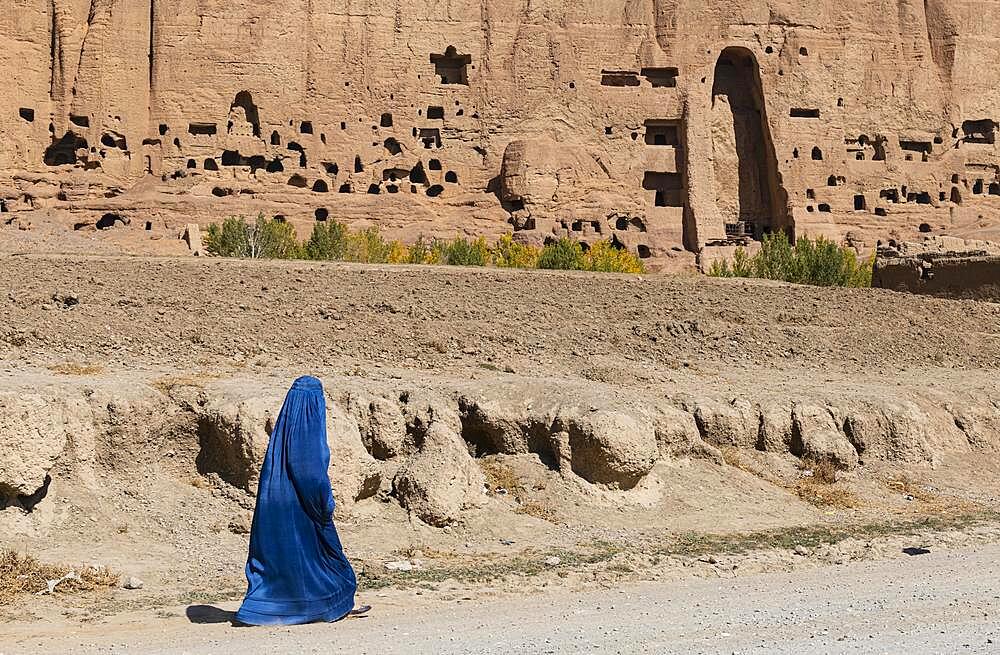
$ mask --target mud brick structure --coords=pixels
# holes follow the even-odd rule
[[[968,241],[947,237],[930,237],[923,241],[915,243],[900,243],[891,241],[878,247],[873,280],[873,286],[908,292],[957,299],[970,299],[1000,302],[1000,245],[988,242]]]
[[[0,71],[6,84],[0,109],[0,225],[57,226],[66,230],[111,229],[178,237],[190,222],[208,223],[233,215],[283,217],[304,237],[316,220],[378,225],[392,237],[515,234],[532,243],[567,234],[588,242],[607,237],[663,268],[690,267],[697,258],[782,228],[794,235],[825,235],[869,252],[880,238],[911,239],[922,233],[996,240],[1000,235],[1000,162],[996,141],[1000,102],[1000,7],[995,0],[745,0],[582,0],[376,3],[341,0],[6,0],[0,15]]]

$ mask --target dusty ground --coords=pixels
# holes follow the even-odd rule
[[[737,396],[805,394],[830,399],[899,396],[939,405],[970,399],[996,407],[1000,361],[1000,305],[927,299],[874,290],[830,290],[764,283],[653,276],[594,276],[586,274],[177,259],[0,256],[0,389],[47,388],[115,393],[126,388],[266,384],[280,388],[302,373],[315,373],[337,388],[383,385],[542,388],[625,403],[690,393]],[[927,461],[868,461],[830,485],[808,486],[793,456],[736,449],[724,450],[725,462],[684,456],[661,461],[638,488],[625,492],[584,486],[543,466],[533,454],[499,458],[525,486],[528,504],[494,494],[448,529],[433,528],[413,519],[392,499],[381,494],[351,506],[338,523],[367,593],[389,587],[443,602],[452,596],[506,595],[551,586],[574,589],[638,579],[673,580],[734,574],[733,562],[741,574],[891,557],[919,534],[920,543],[954,549],[999,542],[1000,457],[989,440],[974,450],[940,451]],[[13,635],[38,635],[38,620],[56,621],[62,631],[102,624],[120,612],[171,613],[179,606],[239,597],[247,537],[237,527],[252,506],[252,496],[196,468],[197,440],[188,435],[156,432],[152,415],[147,432],[130,426],[107,437],[91,480],[57,465],[48,494],[30,515],[13,508],[0,511],[0,542],[54,561],[105,563],[147,582],[143,591],[24,599],[0,610]],[[421,560],[419,572],[387,573],[385,561]],[[810,549],[809,558],[794,554],[796,545]]]
[[[994,582],[1000,573],[1000,547],[991,547],[921,555],[880,562],[857,562],[829,569],[655,584],[595,585],[585,593],[550,592],[540,597],[496,599],[459,596],[437,602],[379,594],[366,594],[363,600],[377,604],[372,616],[336,624],[279,629],[232,628],[228,623],[237,602],[172,608],[156,618],[122,615],[110,625],[83,627],[70,637],[28,638],[5,645],[5,655],[54,653],[131,653],[145,655],[181,655],[185,653],[238,652],[252,655],[276,652],[401,654],[476,653],[744,653],[797,654],[807,652],[840,653],[996,653],[1000,643],[999,608]]]
[[[618,375],[623,381],[658,381],[690,367],[706,375],[764,368],[788,375],[802,368],[864,379],[924,370],[996,369],[1000,364],[1000,304],[948,302],[874,290],[839,290],[693,277],[593,275],[557,272],[482,271],[432,267],[374,267],[296,262],[252,263],[220,260],[87,258],[9,256],[0,261],[7,296],[2,307],[6,318],[0,345],[12,364],[56,364],[69,359],[120,368],[224,369],[254,365],[264,368],[398,368],[449,372],[509,366],[524,374],[589,378]],[[78,294],[81,304],[69,312],[55,311],[52,294]]]

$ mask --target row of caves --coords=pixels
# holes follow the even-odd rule
[[[311,150],[325,150],[328,143],[326,132],[317,132],[317,126],[309,120],[289,120],[286,128],[270,125],[265,138],[258,109],[250,93],[242,90],[231,105],[223,137],[217,123],[195,122],[187,124],[186,145],[177,136],[173,142],[176,149],[199,149],[210,153],[222,141],[231,148],[204,158],[187,157],[184,170],[173,173],[175,177],[198,172],[215,173],[226,167],[248,169],[253,177],[264,171],[271,182],[274,175],[295,171],[283,179],[287,186],[320,194],[364,192],[370,194],[422,193],[431,198],[439,197],[449,185],[458,185],[460,176],[456,170],[446,170],[440,156],[424,157],[422,151],[443,149],[442,126],[413,126],[407,139],[399,134],[396,118],[392,113],[382,113],[378,124],[371,125],[372,136],[388,131],[390,136],[377,136],[364,156],[359,152],[346,162],[331,161],[327,156],[311,164]],[[417,109],[418,120],[444,122],[446,113],[443,105]],[[437,60],[449,82],[468,83],[465,77],[454,78],[455,59],[449,56]],[[212,192],[219,197],[239,195],[240,191],[218,186]],[[460,101],[455,100],[454,116],[461,117],[466,113]],[[160,124],[160,136],[169,137],[172,128],[166,124]],[[339,131],[348,131],[348,123],[344,121],[339,124]],[[256,154],[244,154],[243,148]]]
[[[631,184],[647,215],[595,220],[574,218],[561,221],[565,230],[579,235],[629,233],[628,247],[648,256],[652,232],[695,251],[703,244],[742,242],[782,229],[794,236],[794,221],[810,214],[870,213],[883,218],[901,206],[959,207],[970,198],[1000,196],[1000,174],[994,161],[997,121],[974,116],[938,133],[902,133],[888,138],[875,129],[853,127],[848,135],[831,128],[832,117],[847,104],[842,97],[818,107],[804,100],[780,108],[780,120],[771,122],[758,58],[749,48],[728,47],[715,58],[708,115],[688,118],[654,110],[676,102],[681,70],[673,66],[600,69],[598,93],[612,105],[641,97],[648,120],[626,124],[624,137],[612,117],[604,131],[609,140],[623,138],[631,156],[643,159]],[[435,199],[464,184],[489,193],[489,172],[475,169],[487,157],[479,113],[462,88],[477,84],[473,57],[452,46],[422,55],[424,78],[432,69],[438,95],[415,106],[332,122],[306,117],[265,120],[250,91],[239,91],[225,114],[198,116],[160,123],[152,135],[144,139],[125,129],[120,117],[71,115],[65,124],[48,123],[50,143],[42,158],[46,165],[108,170],[105,163],[140,156],[147,172],[169,179],[204,176],[216,197],[224,198],[284,189],[322,194],[419,194]],[[689,120],[707,120],[709,144],[695,143],[696,150],[711,149],[711,157],[700,158],[707,170],[689,171],[687,132]],[[695,229],[690,185],[708,177],[710,173],[715,214],[701,213],[696,219],[713,223],[709,229]],[[40,118],[34,107],[17,107],[17,119],[32,126]],[[964,171],[949,182],[925,163]],[[800,61],[810,57],[809,48],[799,46]],[[324,221],[330,210],[319,208],[315,219]],[[782,51],[783,62],[795,57],[793,49]],[[967,150],[961,158],[948,159],[958,149]],[[771,129],[781,130],[777,147]],[[794,201],[789,203],[788,189],[796,189]],[[776,54],[773,46],[767,46],[764,55]],[[535,229],[533,220],[519,229]],[[778,151],[785,162],[779,171]]]

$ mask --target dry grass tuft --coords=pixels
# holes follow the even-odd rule
[[[548,505],[530,499],[527,489],[523,485],[514,470],[509,466],[494,458],[488,458],[478,460],[485,476],[489,495],[496,496],[507,495],[513,499],[517,505],[515,513],[530,516],[551,522],[555,521],[555,511]],[[537,491],[544,489],[544,484],[538,484],[533,488]]]
[[[839,486],[826,483],[813,481],[807,478],[799,482],[794,488],[799,497],[803,500],[819,507],[825,507],[841,509],[855,508],[861,506],[861,500],[856,494]]]
[[[742,470],[746,470],[742,455],[739,448],[732,446],[722,446],[720,449],[722,454],[724,463],[729,466]]]
[[[58,580],[72,571],[78,573],[79,579],[65,580],[56,586],[55,593],[66,593],[89,592],[118,586],[121,575],[104,567],[75,567],[42,563],[30,555],[22,555],[12,549],[0,550],[0,605],[10,604],[18,595],[36,594],[48,588],[47,581]]]
[[[197,374],[185,376],[165,376],[152,381],[151,386],[168,396],[175,388],[186,387],[204,388],[206,382],[221,377],[217,374]]]
[[[203,489],[212,487],[211,482],[205,478],[200,476],[193,476],[189,481],[190,485],[196,488]]]
[[[530,501],[522,504],[516,509],[516,513],[530,516],[554,523],[556,520],[556,513],[549,505],[534,501]]]
[[[828,459],[816,460],[807,458],[800,461],[800,468],[804,470],[808,470],[812,471],[811,479],[819,484],[826,484],[831,485],[836,483],[838,471],[842,469],[832,460]]]
[[[495,459],[488,458],[479,460],[480,465],[486,478],[488,489],[490,495],[503,495],[503,490],[521,504],[526,501],[526,492],[518,477],[511,467]]]
[[[105,369],[104,365],[88,364],[73,362],[65,362],[48,366],[48,370],[61,375],[90,376],[102,373]]]
[[[798,466],[803,470],[811,471],[811,475],[803,478],[796,482],[792,488],[800,498],[814,505],[821,507],[844,509],[856,508],[862,504],[860,498],[853,492],[837,484],[838,474],[842,467],[838,466],[835,462],[829,459],[816,460],[807,458],[802,460]]]
[[[913,499],[924,502],[932,502],[938,499],[936,496],[927,490],[923,484],[904,474],[899,476],[886,480],[885,484],[890,489],[901,494],[911,496]]]

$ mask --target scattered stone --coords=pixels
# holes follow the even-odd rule
[[[408,572],[418,568],[414,563],[408,560],[396,561],[388,562],[384,565],[386,570],[391,571],[404,572]]]
[[[122,588],[129,590],[138,590],[144,588],[144,582],[140,579],[133,576],[129,576],[125,581]]]
[[[561,563],[561,559],[556,556],[550,556],[543,561],[548,566],[557,566]]]
[[[65,309],[69,309],[80,304],[80,300],[78,295],[74,293],[69,293],[57,292],[52,295],[52,301],[56,303],[57,306]]]
[[[811,553],[809,549],[802,545],[796,545],[794,550],[795,554],[801,556],[805,557],[810,555]]]
[[[910,556],[916,556],[928,554],[931,552],[929,549],[921,547],[907,547],[902,550],[902,552]]]
[[[237,535],[245,535],[250,533],[252,525],[252,517],[248,514],[240,514],[232,519],[229,523],[228,526],[229,531]]]

